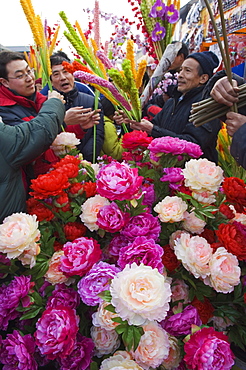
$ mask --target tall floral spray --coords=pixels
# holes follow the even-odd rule
[[[52,87],[50,80],[51,71],[50,60],[49,58],[53,51],[56,44],[59,30],[60,27],[58,26],[51,41],[51,33],[48,32],[47,21],[43,26],[40,16],[35,14],[35,12],[31,0],[20,0],[21,5],[32,32],[35,45],[33,49],[38,62],[40,64],[42,72],[42,81],[43,85],[48,84],[51,91]]]
[[[179,14],[180,4],[179,0],[175,0],[172,4],[171,0],[167,0],[167,3],[161,0],[142,0],[140,6],[141,13],[147,30],[152,39],[158,60],[160,60],[163,53],[167,46],[171,41],[174,29],[175,24],[179,19]]]

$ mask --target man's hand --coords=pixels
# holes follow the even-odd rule
[[[67,126],[68,125],[75,125],[79,124],[83,130],[89,129],[90,128],[98,124],[100,120],[100,116],[99,111],[100,113],[101,109],[93,110],[90,108],[77,107],[73,107],[66,111],[65,119],[64,120]]]
[[[130,125],[131,129],[135,130],[144,131],[148,133],[149,134],[151,134],[153,128],[153,124],[149,121],[145,119],[142,119],[141,122],[131,121],[130,120]]]
[[[52,91],[49,90],[48,93],[48,99],[55,98],[56,98],[62,101],[63,104],[65,104],[65,100],[63,95],[62,95],[58,92],[54,90]]]
[[[239,89],[237,86],[237,81],[233,80],[232,79],[233,85],[233,87],[230,83],[227,76],[218,80],[215,84],[211,92],[211,94],[212,98],[218,102],[218,103],[227,105],[228,106],[232,106],[233,104],[238,102],[238,97]]]
[[[244,124],[246,123],[246,116],[233,112],[228,112],[226,117],[227,117],[226,121],[225,121],[228,134],[228,135],[233,136],[236,131]]]
[[[127,124],[129,123],[129,119],[125,113],[124,111],[120,110],[119,111],[115,111],[113,118],[113,119],[117,125],[122,125],[123,123]]]

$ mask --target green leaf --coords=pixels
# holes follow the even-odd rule
[[[91,362],[90,366],[90,370],[98,370],[98,366],[96,362]]]
[[[40,307],[33,309],[29,310],[26,314],[22,315],[22,318],[21,316],[20,320],[24,320],[33,318],[37,316],[42,309],[42,307]]]
[[[98,294],[99,297],[103,299],[103,300],[107,302],[111,302],[112,297],[110,291],[108,290],[106,290]]]
[[[144,333],[144,331],[142,327],[133,326],[133,334],[134,342],[133,349],[135,352],[137,348],[140,341],[141,337]]]
[[[38,293],[34,291],[31,295],[31,296],[34,300],[35,304],[38,306],[43,306],[43,302],[42,298],[39,293]]]
[[[128,325],[126,324],[121,324],[115,327],[115,332],[116,330],[117,334],[121,334],[124,333]]]
[[[116,313],[115,308],[112,304],[110,304],[104,307],[105,309],[106,310],[107,310],[113,313]]]

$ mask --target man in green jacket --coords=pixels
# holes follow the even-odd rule
[[[13,126],[5,125],[0,119],[0,210],[0,224],[8,216],[17,212],[25,212],[26,194],[22,178],[22,172],[21,167],[26,164],[32,161],[49,148],[55,138],[60,130],[60,126],[63,122],[65,113],[64,100],[62,95],[54,90],[49,96],[47,101],[43,105],[38,114],[35,118],[24,124]]]

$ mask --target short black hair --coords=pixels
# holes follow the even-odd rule
[[[186,59],[189,53],[189,51],[187,45],[183,42],[182,41],[182,46],[179,51],[178,50],[177,56],[182,54],[184,55],[184,59]],[[178,42],[179,41],[173,41],[172,44],[174,44]]]
[[[100,102],[103,108],[103,112],[105,116],[109,117],[113,115],[114,115],[115,111],[115,107],[114,106],[110,100],[103,96],[100,100]]]
[[[59,51],[51,55],[50,59],[51,67],[55,65],[59,65],[62,64],[63,61],[65,61],[69,63],[71,62],[71,61],[67,55],[67,54],[62,51]]]
[[[6,79],[8,79],[8,75],[6,65],[12,61],[19,60],[24,60],[26,61],[25,57],[22,53],[5,50],[4,50],[0,52],[0,77]]]

